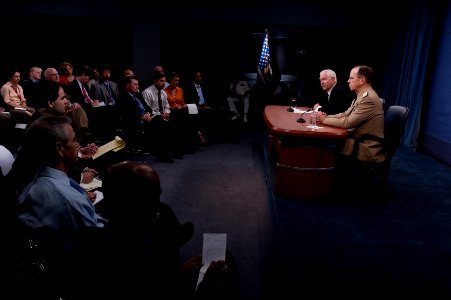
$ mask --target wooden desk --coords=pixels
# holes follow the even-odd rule
[[[332,182],[332,172],[334,168],[336,154],[348,133],[346,129],[319,124],[317,125],[322,128],[314,129],[307,128],[310,115],[306,113],[302,117],[308,122],[304,123],[297,122],[301,114],[286,111],[289,106],[270,105],[265,107],[264,114],[264,119],[269,130],[269,150],[268,155],[270,160],[276,162],[275,186],[275,194],[281,196],[299,198],[320,198],[325,196],[329,193]],[[305,110],[308,108],[299,108]]]

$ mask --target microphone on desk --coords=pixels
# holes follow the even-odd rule
[[[307,112],[309,112],[313,110],[309,108],[310,109],[308,109],[301,114],[300,118],[297,119],[297,122],[301,123],[305,123],[307,121],[301,117]]]

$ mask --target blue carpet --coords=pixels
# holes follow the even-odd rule
[[[451,169],[428,157],[405,148],[400,148],[392,161],[389,183],[389,191],[386,197],[378,200],[361,198],[357,200],[347,201],[332,197],[320,200],[285,199],[280,197],[273,198],[278,227],[279,252],[275,280],[275,295],[296,295],[300,299],[318,299],[342,297],[344,299],[379,299],[397,296],[406,299],[445,299],[451,296],[451,180]],[[272,170],[267,168],[271,176]]]

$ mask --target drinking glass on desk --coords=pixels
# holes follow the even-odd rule
[[[291,104],[291,109],[293,109],[293,111],[296,110],[297,106],[297,99],[295,98],[291,98],[290,102]]]
[[[317,112],[314,110],[310,112],[310,122],[308,126],[307,127],[309,128],[316,129],[318,128],[317,123]]]

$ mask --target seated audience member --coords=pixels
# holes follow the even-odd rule
[[[251,90],[247,81],[245,80],[237,80],[230,84],[230,94],[228,98],[227,96],[227,100],[229,107],[230,111],[233,113],[232,120],[235,120],[241,116],[234,102],[243,102],[243,121],[247,123],[247,117],[249,109],[249,95]]]
[[[0,106],[0,144],[6,145],[8,147],[11,140],[11,135],[13,135],[12,130],[13,132],[13,126],[9,112],[5,112],[4,108]]]
[[[165,134],[159,141],[168,145],[173,157],[181,159],[183,156],[183,149],[187,141],[184,135],[183,129],[176,126],[179,125],[171,116],[171,111],[164,88],[166,81],[166,75],[161,73],[156,73],[154,76],[152,85],[145,89],[142,94],[144,100],[152,110],[153,118],[165,120],[164,121],[160,129],[164,130]]]
[[[118,127],[119,118],[117,109],[116,104],[119,98],[119,90],[118,86],[115,82],[111,80],[111,73],[109,68],[105,67],[100,69],[99,79],[93,83],[97,94],[96,99],[99,99],[100,103],[105,106],[100,109],[104,112],[96,115],[99,118],[94,120],[95,131],[104,139],[108,140],[114,137],[116,134]]]
[[[193,225],[189,222],[182,226],[171,208],[160,201],[161,189],[159,175],[152,167],[142,162],[125,161],[109,167],[105,177],[103,188],[106,204],[104,208],[108,222],[103,230],[93,232],[92,239],[87,241],[86,258],[80,259],[89,266],[94,266],[98,273],[93,298],[98,299],[109,299],[118,294],[126,294],[130,298],[139,298],[147,294],[157,299],[234,299],[239,294],[230,286],[236,287],[238,283],[231,280],[234,265],[230,264],[231,269],[226,269],[224,261],[213,262],[205,276],[204,282],[195,293],[196,277],[202,262],[200,256],[196,256],[183,263],[178,250],[192,237]],[[93,245],[96,253],[109,253],[92,258]],[[124,206],[124,199],[133,199],[133,203]]]
[[[65,89],[68,96],[71,102],[76,102],[83,107],[87,114],[89,121],[89,132],[92,140],[100,140],[104,142],[111,139],[111,136],[106,136],[103,122],[108,119],[109,111],[108,107],[107,107],[97,99],[95,94],[97,93],[95,88],[90,89],[88,85],[92,76],[92,68],[88,66],[83,66],[80,68],[75,68],[74,71],[75,78]]]
[[[192,80],[188,83],[186,85],[183,89],[185,93],[185,103],[193,103],[197,105],[201,109],[210,107],[208,99],[208,94],[204,85],[203,86],[202,74],[199,70],[193,73]]]
[[[114,106],[119,97],[119,91],[118,86],[115,82],[111,80],[111,73],[110,69],[106,68],[101,69],[100,76],[98,81],[99,91],[99,101],[103,102],[107,105],[110,106]]]
[[[174,163],[173,159],[169,157],[169,142],[168,125],[164,118],[161,114],[156,114],[148,105],[144,100],[139,92],[139,85],[137,76],[126,76],[124,79],[124,92],[120,94],[119,107],[118,111],[120,112],[122,129],[125,131],[127,138],[149,150],[153,151],[158,161],[166,163]]]
[[[40,85],[42,74],[42,68],[35,66],[29,69],[28,78],[21,81],[21,85],[23,89],[24,93],[27,97],[28,106],[29,105],[38,110],[41,106],[41,103],[39,102],[40,98]]]
[[[164,74],[158,73],[154,75],[152,85],[145,89],[142,93],[144,101],[148,104],[147,105],[152,109],[152,113],[155,117],[161,115],[165,120],[169,120],[171,112],[166,93],[164,91],[166,80],[166,75]]]
[[[68,101],[63,89],[57,82],[50,81],[44,85],[43,84],[42,93],[43,99],[47,99],[47,107],[39,109],[35,115],[38,117],[51,116],[64,116],[68,113],[66,109]],[[92,181],[92,179],[98,175],[97,171],[91,168],[87,168],[89,164],[86,161],[91,159],[99,147],[94,143],[90,143],[82,147],[79,147],[78,152],[79,150],[78,157],[80,158],[79,162],[85,161],[81,167],[79,168],[74,168],[73,172],[70,172],[70,177],[82,183],[88,183]],[[81,181],[80,180],[80,173],[82,174]],[[89,174],[87,170],[94,175]],[[92,197],[95,195],[91,194],[89,195]],[[82,173],[80,168],[84,170]]]
[[[44,107],[40,108],[35,115],[35,120],[42,116],[46,116],[50,115],[57,116],[62,116],[66,115],[66,109],[69,102],[67,98],[63,88],[56,82],[50,81],[42,85],[42,89],[41,93],[42,97],[46,102]]]
[[[60,81],[61,84],[65,86],[65,85],[69,85],[75,78],[74,74],[73,76],[73,71],[74,69],[72,64],[68,62],[62,62],[59,67]]]
[[[95,99],[95,95],[91,94],[89,89],[88,84],[92,76],[92,69],[88,66],[83,66],[83,67],[75,69],[74,72],[75,79],[68,84],[67,87],[68,88],[64,87],[67,94],[71,102],[76,102],[82,106],[88,115],[88,119],[93,108],[99,106],[99,100]],[[61,75],[60,77],[60,83],[61,81]]]
[[[75,102],[71,102],[69,98],[66,97],[67,100],[66,105],[66,115],[71,116],[75,126],[80,132],[81,139],[84,134],[88,132],[89,121],[86,112],[79,104]],[[41,86],[45,87],[46,84],[50,82],[55,82],[61,85],[60,81],[60,77],[58,71],[54,68],[48,68],[44,70],[44,79],[41,83]],[[40,99],[43,103],[43,107],[47,107],[47,103],[48,99]],[[42,92],[40,97],[42,98]]]
[[[100,76],[99,70],[95,68],[92,68],[90,79],[87,84],[88,86],[90,96],[91,95],[93,95],[93,98],[96,99],[100,99],[100,94],[98,83]],[[105,103],[104,103],[105,105],[107,104]],[[101,102],[100,100],[98,101]]]
[[[78,144],[77,139],[69,118],[62,116],[50,116],[40,118],[32,123],[27,130],[25,142],[23,147],[34,157],[28,161],[34,163],[37,169],[34,178],[23,190],[18,197],[15,210],[19,232],[24,234],[24,241],[28,236],[32,236],[44,260],[42,267],[42,272],[35,274],[36,278],[26,286],[31,290],[17,291],[33,294],[23,299],[35,298],[40,299],[58,299],[58,297],[69,299],[70,290],[74,289],[73,281],[83,276],[74,272],[76,265],[73,257],[82,234],[86,227],[103,227],[104,221],[96,212],[92,202],[78,182],[68,176],[69,169],[77,162]],[[33,169],[33,165],[27,167]]]
[[[166,74],[165,70],[164,69],[161,65],[156,65],[155,67],[154,65],[153,72],[154,77],[157,74]],[[166,80],[164,87],[164,88],[168,87],[170,83],[167,81]],[[149,83],[151,84],[154,82]],[[152,79],[153,81],[153,78]]]
[[[170,108],[171,112],[170,117],[175,124],[176,130],[180,132],[180,138],[183,139],[183,145],[185,152],[189,153],[195,150],[193,146],[191,146],[192,141],[199,139],[201,143],[206,143],[206,141],[199,129],[199,122],[197,114],[189,114],[188,107],[184,99],[183,89],[179,86],[180,76],[178,73],[172,72],[169,79],[170,83],[166,88],[164,88]]]
[[[78,142],[70,121],[67,117],[55,116],[48,116],[39,119],[32,123],[27,131],[25,145],[26,149],[34,149],[34,157],[38,169],[34,178],[22,191],[17,201],[16,214],[19,221],[26,228],[35,229],[44,227],[50,230],[63,244],[65,249],[69,251],[73,249],[75,238],[83,227],[103,227],[103,219],[95,211],[93,204],[88,198],[86,193],[78,182],[68,177],[69,170],[78,161]]]
[[[223,116],[221,116],[219,111],[217,107],[210,98],[209,89],[208,91],[207,85],[203,83],[202,73],[199,71],[195,71],[193,74],[192,80],[186,84],[184,88],[185,102],[188,103],[193,103],[197,105],[199,113],[199,118],[200,130],[205,138],[208,140],[211,140],[211,138],[218,130],[220,126],[219,122],[223,122]]]
[[[16,118],[18,122],[25,123],[29,124],[31,117],[35,111],[34,107],[29,107],[26,100],[22,86],[19,84],[21,77],[20,71],[17,69],[13,69],[9,76],[9,81],[4,84],[1,88],[1,93],[3,100],[6,105],[3,105],[6,110],[10,111],[11,117]]]
[[[343,87],[338,84],[336,74],[333,70],[325,69],[320,72],[320,76],[319,78],[321,87],[323,91],[320,96],[319,101],[315,104],[313,108],[323,112],[329,115],[334,115],[346,111],[355,97],[355,94],[347,88]]]

